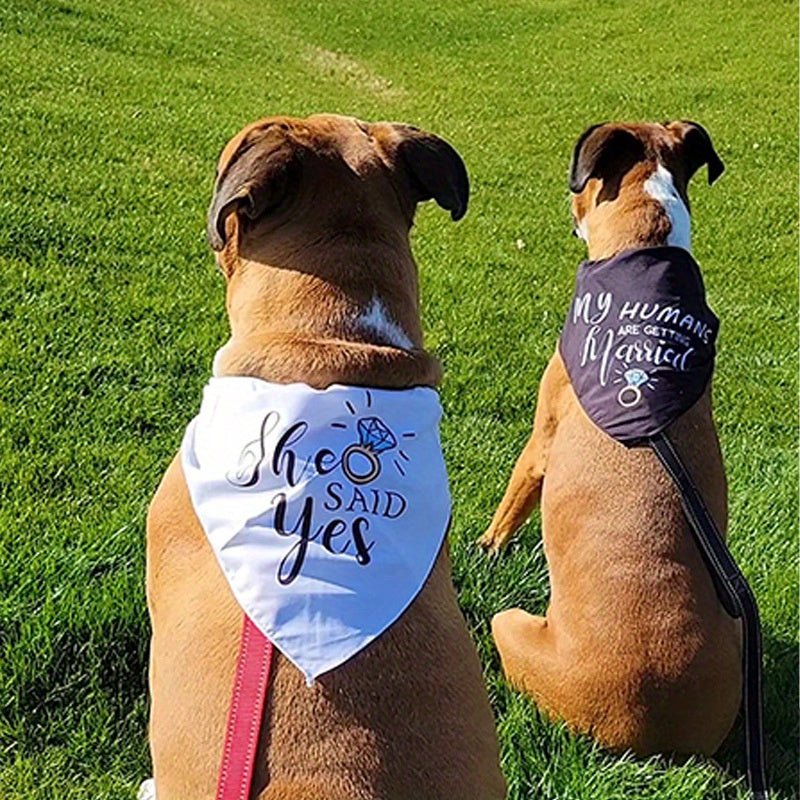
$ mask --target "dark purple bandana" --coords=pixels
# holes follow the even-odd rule
[[[706,304],[704,286],[698,265],[688,251],[677,247],[660,247],[626,251],[608,260],[582,262],[578,270],[575,291],[558,346],[576,395],[589,418],[607,434],[628,446],[660,432],[692,406],[701,396],[712,375],[719,321]]]

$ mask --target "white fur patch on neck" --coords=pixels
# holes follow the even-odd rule
[[[377,296],[373,296],[370,303],[357,318],[356,323],[359,327],[377,335],[381,341],[406,350],[413,349],[413,343],[400,325],[391,318],[383,304]]]
[[[660,163],[657,168],[643,185],[644,191],[663,206],[671,222],[671,229],[667,241],[667,245],[681,247],[691,252],[691,221],[688,209],[682,198],[675,187],[672,174]]]

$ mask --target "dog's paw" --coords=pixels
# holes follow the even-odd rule
[[[137,800],[156,800],[155,784],[153,779],[151,778],[141,783],[137,796]]]
[[[476,544],[490,556],[497,555],[504,546],[507,540],[507,538],[491,527],[476,540]]]

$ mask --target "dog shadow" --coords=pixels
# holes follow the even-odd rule
[[[764,720],[768,774],[771,790],[785,797],[797,797],[800,784],[800,767],[798,763],[798,750],[800,746],[800,729],[797,712],[800,701],[800,671],[798,665],[797,646],[792,640],[780,638],[765,629],[763,633],[764,667]],[[734,728],[723,744],[715,759],[731,777],[742,777],[746,775],[746,766],[744,756],[744,725],[741,712]]]

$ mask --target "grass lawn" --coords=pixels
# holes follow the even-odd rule
[[[226,338],[222,285],[203,234],[217,152],[241,125],[263,114],[329,111],[412,122],[446,137],[460,150],[472,174],[473,196],[469,216],[457,226],[431,204],[420,211],[413,241],[421,272],[427,344],[444,360],[445,447],[456,505],[451,541],[462,607],[478,644],[498,723],[511,799],[735,798],[743,795],[740,726],[717,760],[680,767],[615,758],[539,717],[530,701],[505,688],[487,625],[492,614],[513,604],[543,612],[548,590],[537,516],[503,557],[490,562],[472,546],[499,501],[510,467],[528,435],[539,378],[557,338],[583,246],[571,237],[565,172],[573,142],[587,124],[607,119],[697,118],[709,129],[729,171],[712,190],[699,176],[693,189],[695,252],[704,268],[711,304],[723,321],[715,386],[716,411],[730,480],[731,544],[760,601],[766,645],[766,721],[775,798],[798,797],[797,540],[797,35],[796,4],[779,0],[594,0],[401,0],[280,0],[264,4],[242,0],[6,0],[0,11],[0,363],[0,798],[127,799],[150,770],[146,742],[146,667],[149,632],[143,590],[145,509],[197,403],[215,350]]]

